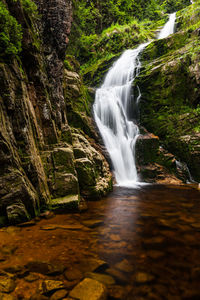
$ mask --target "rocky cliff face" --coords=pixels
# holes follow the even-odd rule
[[[83,86],[77,70],[73,69],[75,63],[67,63],[71,70],[65,70],[64,65],[65,53],[69,38],[70,28],[72,20],[72,5],[71,0],[37,1],[38,8],[40,17],[36,19],[32,18],[24,11],[21,0],[13,3],[8,0],[5,4],[10,12],[22,26],[23,30],[22,52],[19,57],[0,62],[0,118],[1,122],[0,133],[0,223],[15,223],[28,220],[29,218],[39,214],[40,210],[48,206],[58,207],[59,206],[78,207],[80,196],[80,191],[89,198],[104,194],[111,188],[111,175],[107,164],[99,148],[95,147],[95,142],[91,139],[93,130],[91,121],[87,115],[87,110],[89,106],[86,93],[83,93]],[[80,102],[86,104],[75,108],[70,104]],[[86,131],[80,131],[81,124],[85,124]],[[80,122],[71,122],[78,117]],[[69,125],[68,119],[67,106],[69,109]],[[77,128],[72,130],[75,124]],[[98,160],[98,167],[95,166]]]
[[[195,180],[200,181],[200,124],[199,120],[200,114],[199,106],[200,102],[200,93],[199,89],[200,77],[200,71],[199,64],[200,60],[199,53],[200,46],[199,37],[199,4],[195,2],[196,3],[177,13],[176,33],[166,39],[154,41],[144,51],[142,55],[143,67],[137,82],[142,92],[141,109],[141,123],[149,130],[159,136],[163,145],[176,156],[176,159],[187,163],[192,175]]]

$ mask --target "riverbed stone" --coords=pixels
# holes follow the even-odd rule
[[[27,269],[23,266],[19,265],[15,265],[11,266],[4,268],[4,271],[10,274],[14,274],[15,275],[19,278],[21,278],[25,277],[28,273]]]
[[[64,271],[64,266],[60,264],[53,264],[49,262],[41,261],[31,261],[26,264],[26,268],[31,272],[40,273],[46,275],[51,275],[62,274]]]
[[[42,281],[39,287],[40,292],[45,295],[48,294],[57,290],[64,289],[65,287],[64,283],[62,281],[54,280],[46,280]]]
[[[65,278],[70,281],[77,280],[77,279],[81,279],[83,277],[83,273],[78,269],[72,268],[67,270],[66,270],[64,274]]]
[[[9,223],[12,224],[17,224],[23,222],[28,221],[30,217],[29,216],[27,211],[24,205],[24,204],[19,201],[18,203],[14,203],[8,206],[7,206],[6,210]]]
[[[0,278],[0,292],[6,293],[10,293],[13,292],[16,286],[15,281],[12,279],[6,276],[2,277],[1,275]]]
[[[81,261],[79,266],[81,271],[86,272],[96,272],[100,271],[105,270],[108,266],[107,262],[104,261],[100,259],[90,258],[91,259],[86,259],[83,261]]]
[[[0,294],[0,300],[16,300],[16,298],[12,295],[1,293]]]
[[[140,284],[144,284],[152,281],[156,278],[154,276],[148,273],[143,272],[139,272],[137,273],[136,273],[135,277],[135,281]]]
[[[68,291],[64,289],[63,289],[56,291],[50,298],[50,300],[60,300],[64,298],[68,295]]]
[[[125,298],[127,294],[127,292],[126,288],[118,285],[112,285],[114,286],[110,286],[108,289],[108,293],[110,298],[114,300],[114,299],[119,300],[125,299]]]
[[[93,220],[92,219],[88,220],[82,221],[82,224],[87,227],[91,228],[95,228],[100,226],[104,224],[105,223],[101,220]]]
[[[125,259],[115,265],[115,268],[121,270],[119,271],[128,272],[126,273],[132,272],[134,268],[133,267],[128,261],[129,260]]]
[[[57,224],[50,224],[46,225],[40,227],[42,228],[39,229],[47,231],[59,229],[70,230],[80,230],[84,227],[80,224],[67,224],[63,225]]]
[[[127,276],[119,270],[118,270],[114,268],[108,268],[107,270],[106,268],[106,273],[107,273],[116,279],[117,282],[125,283],[125,282],[129,281],[129,280],[128,276]]]
[[[35,282],[36,281],[40,278],[37,274],[31,273],[29,274],[25,277],[24,278],[25,281],[30,282]]]
[[[107,286],[115,284],[115,281],[113,277],[109,275],[99,273],[87,272],[86,274],[85,272],[85,277],[94,279],[106,285]]]
[[[42,295],[38,293],[35,294],[30,297],[30,300],[47,300],[50,298],[45,296],[46,295]]]
[[[107,290],[105,286],[101,283],[93,279],[87,278],[86,278],[76,286],[69,294],[69,296],[78,300],[106,300],[107,298]]]

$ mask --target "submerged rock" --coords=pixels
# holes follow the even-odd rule
[[[0,294],[1,292],[4,293],[10,293],[14,291],[16,286],[16,284],[14,280],[7,276],[1,276],[0,274]]]
[[[53,292],[57,290],[61,290],[61,289],[65,288],[65,286],[63,282],[55,280],[44,280],[40,285],[39,289],[42,294],[48,294]]]
[[[115,284],[115,281],[112,276],[104,274],[99,273],[87,272],[86,274],[85,272],[85,277],[94,279],[106,285],[107,286]]]
[[[86,278],[76,286],[69,294],[69,296],[78,300],[106,300],[107,298],[107,290],[105,286],[101,283],[93,279],[87,278]]]
[[[66,298],[68,294],[68,291],[67,291],[63,289],[64,290],[59,290],[54,293],[51,297],[50,300],[61,300]]]
[[[141,284],[145,284],[145,283],[153,281],[155,278],[153,275],[146,273],[142,272],[138,272],[135,276],[135,279],[137,283]]]
[[[63,273],[65,268],[64,266],[60,264],[61,265],[53,264],[48,262],[40,261],[30,261],[30,262],[26,264],[26,268],[31,272],[39,273],[42,274],[47,275],[51,275],[62,274]]]

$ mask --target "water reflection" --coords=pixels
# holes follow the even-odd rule
[[[0,269],[16,266],[23,268],[31,261],[47,261],[52,264],[61,264],[66,272],[55,275],[55,279],[63,281],[68,291],[84,277],[92,277],[103,281],[108,287],[109,299],[133,300],[150,299],[167,299],[171,300],[186,299],[200,299],[199,283],[200,267],[200,193],[197,189],[187,186],[178,187],[172,186],[157,186],[151,185],[136,189],[128,189],[116,187],[110,195],[101,201],[89,203],[89,210],[84,213],[64,214],[56,215],[51,219],[41,220],[31,227],[11,227],[0,230]],[[38,287],[42,280],[53,278],[48,275],[37,274],[38,280],[33,283],[26,283],[20,272],[20,276],[17,280],[17,287],[13,293],[16,299],[28,299]],[[106,263],[100,263],[101,268],[97,268],[99,259]]]

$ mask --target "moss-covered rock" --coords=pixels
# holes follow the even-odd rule
[[[100,151],[100,148],[98,149],[94,141],[90,140],[90,143],[85,136],[76,130],[74,130],[73,137],[73,146],[75,150],[74,152],[75,158],[75,166],[77,171],[81,194],[84,196],[93,200],[97,199],[104,195],[111,190],[112,186],[112,177],[109,168],[108,164]]]
[[[200,159],[200,151],[199,153],[200,139],[199,135],[200,129],[200,124],[199,120],[200,113],[199,106],[200,92],[199,88],[200,78],[200,59],[199,55],[200,43],[199,38],[196,33],[199,23],[199,7],[196,2],[196,9],[189,7],[178,14],[179,29],[181,30],[165,39],[155,41],[146,48],[141,56],[143,65],[141,72],[135,84],[139,86],[142,93],[141,106],[141,123],[149,130],[159,136],[162,142],[168,150],[176,155],[176,158],[187,163],[192,175],[196,180],[200,181],[200,172],[198,167]],[[186,22],[190,18],[190,22]]]
[[[139,165],[145,165],[149,163],[155,162],[158,156],[159,146],[159,139],[157,136],[147,133],[149,134],[141,135],[139,136],[136,142],[135,150],[136,154],[136,163]]]

